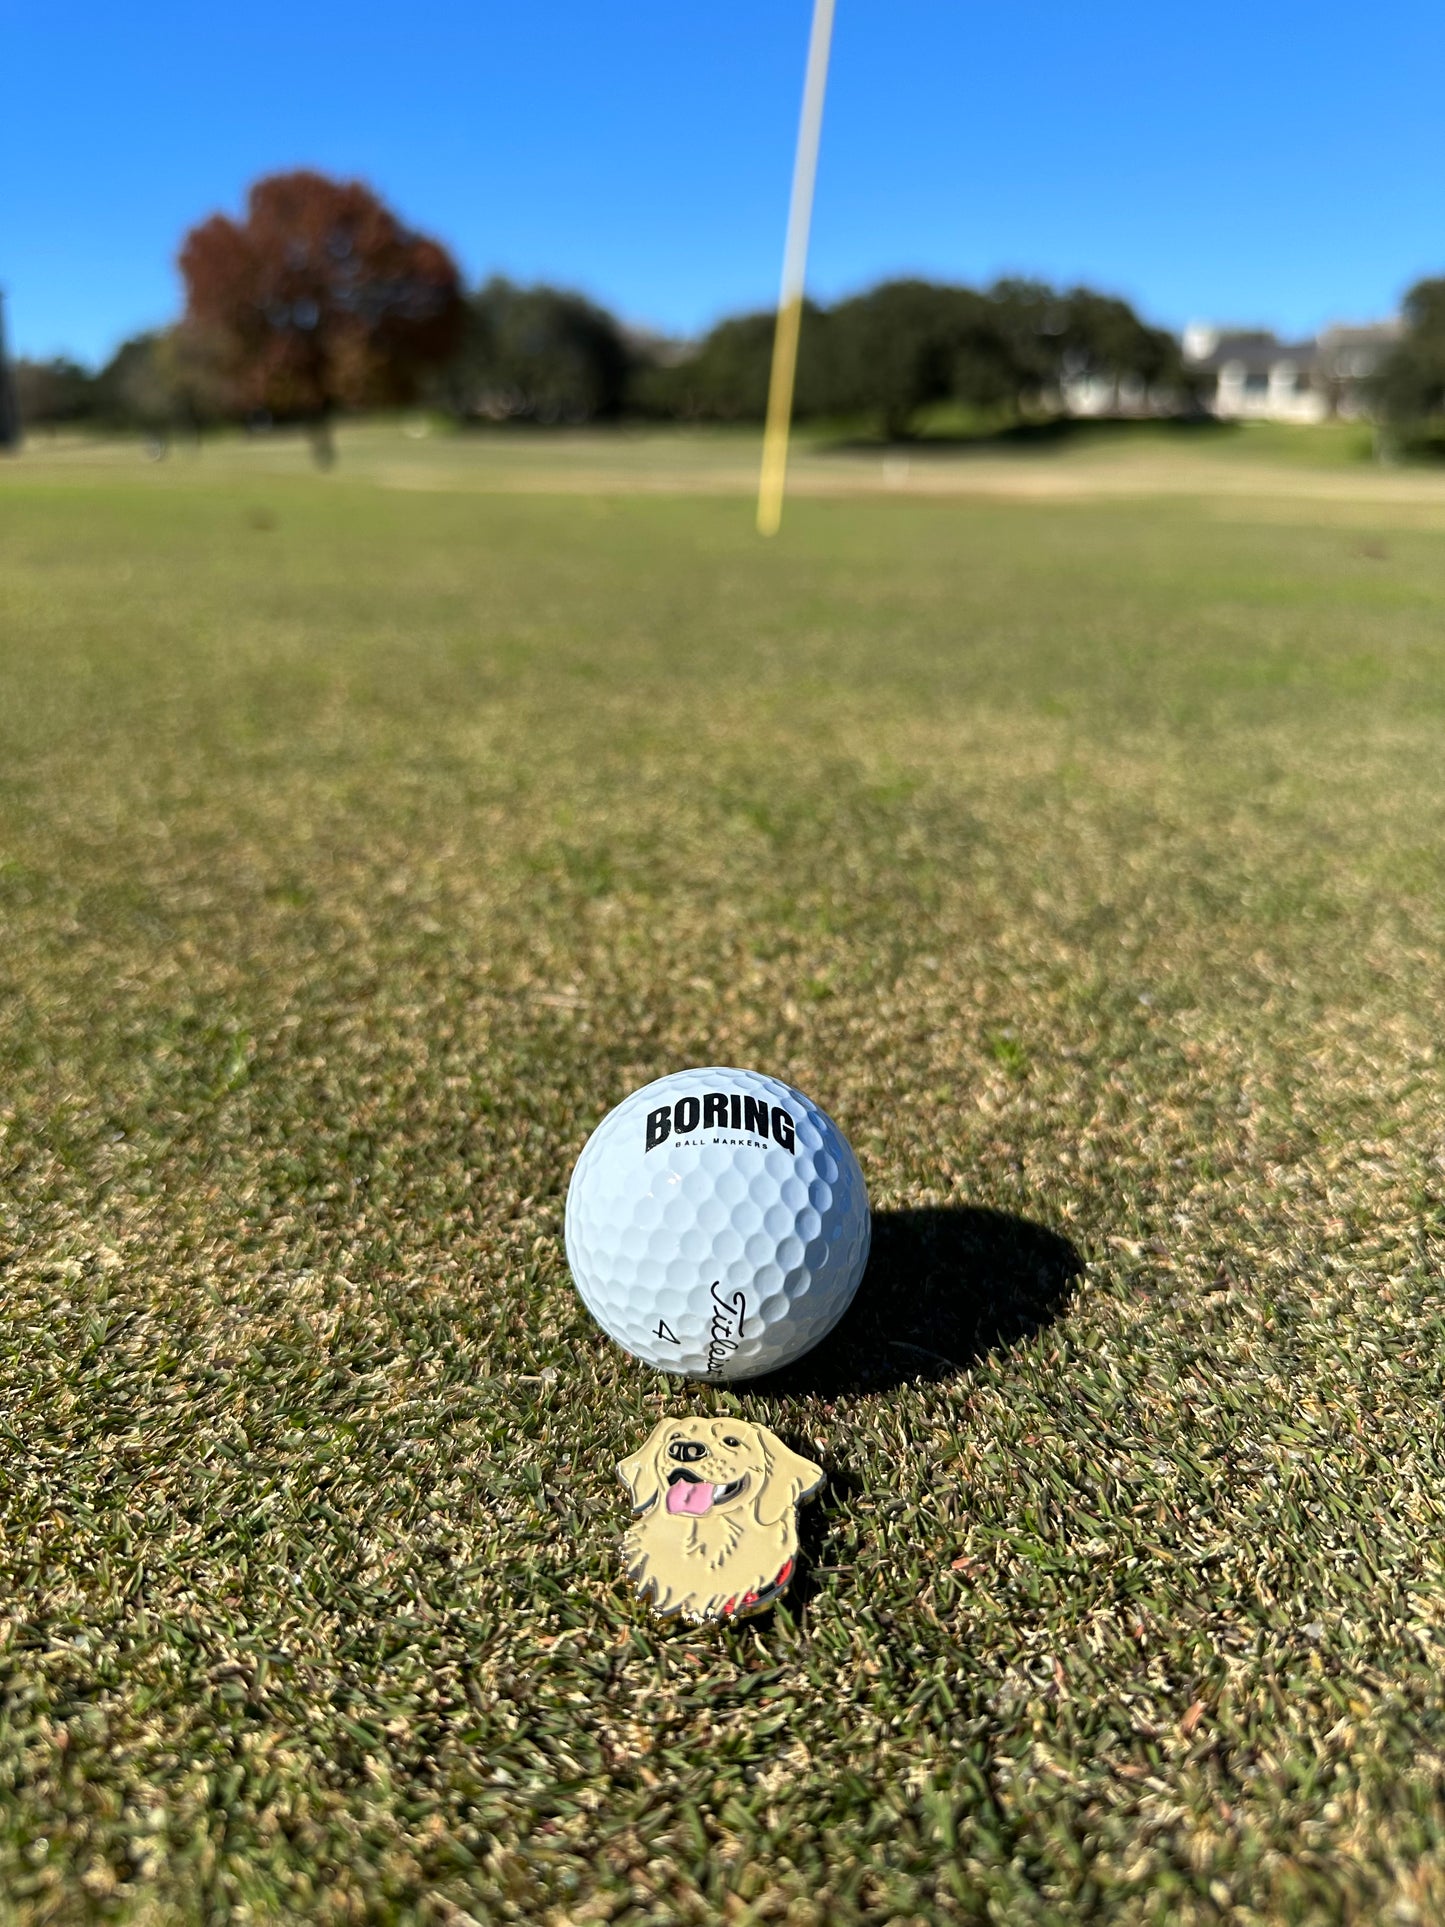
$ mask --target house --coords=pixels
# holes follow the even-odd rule
[[[1401,330],[1398,321],[1356,326],[1332,326],[1315,338],[1290,343],[1265,330],[1227,330],[1196,322],[1185,329],[1182,342],[1184,365],[1202,408],[1220,419],[1312,423],[1332,418],[1359,420],[1371,415],[1369,383]]]
[[[1342,420],[1370,419],[1373,411],[1370,384],[1390,350],[1401,339],[1402,325],[1398,320],[1360,326],[1333,325],[1318,337],[1316,371],[1330,400],[1332,414]]]

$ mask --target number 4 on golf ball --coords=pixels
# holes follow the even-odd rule
[[[706,1067],[671,1074],[635,1092],[605,1117],[586,1143],[570,1181],[565,1222],[567,1257],[580,1294],[601,1327],[632,1355],[663,1370],[713,1381],[745,1379],[777,1369],[805,1353],[833,1328],[851,1301],[864,1272],[870,1243],[870,1214],[864,1181],[852,1149],[831,1119],[798,1090],[757,1072]]]

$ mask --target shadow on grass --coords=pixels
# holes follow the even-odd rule
[[[1085,1261],[1067,1237],[1029,1219],[985,1208],[960,1206],[876,1211],[870,1262],[854,1301],[834,1332],[795,1365],[754,1382],[764,1395],[836,1397],[888,1389],[903,1383],[952,1378],[992,1351],[1013,1345],[1052,1324],[1065,1310]]]
[[[1020,1216],[980,1207],[939,1207],[875,1211],[869,1267],[851,1306],[832,1334],[797,1364],[748,1385],[748,1391],[779,1398],[815,1396],[828,1400],[891,1389],[903,1384],[951,1379],[991,1352],[1013,1346],[1047,1328],[1065,1312],[1085,1263],[1075,1244],[1050,1228]],[[822,1502],[799,1508],[800,1571],[788,1594],[788,1610],[802,1623],[832,1566],[828,1565],[828,1546],[836,1512],[864,1489],[847,1469],[831,1463]]]
[[[1227,442],[1239,435],[1239,424],[1204,414],[1154,418],[1054,417],[1030,421],[1019,421],[962,433],[929,430],[899,438],[853,434],[816,440],[816,450],[832,454],[877,454],[890,451],[926,460],[930,454],[949,455],[969,451],[1048,449],[1072,444],[1128,442]]]

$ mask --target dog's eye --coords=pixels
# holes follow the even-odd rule
[[[741,1440],[732,1436],[725,1436],[721,1442],[726,1446],[736,1448],[741,1445]]]

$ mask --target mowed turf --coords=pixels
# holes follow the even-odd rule
[[[29,457],[0,476],[0,1432],[0,1921],[207,1922],[1435,1922],[1445,1916],[1445,1361],[1441,955],[1445,908],[1445,525],[1395,528],[1367,497],[1329,523],[1202,502],[799,501],[766,547],[743,499],[387,491],[357,474],[267,476],[221,460],[76,470]],[[804,1087],[851,1135],[877,1211],[876,1263],[844,1328],[795,1372],[731,1393],[665,1381],[596,1332],[570,1286],[560,1239],[565,1181],[588,1131],[627,1090],[674,1066],[758,1066]],[[760,1419],[829,1470],[790,1605],[720,1631],[655,1623],[621,1583],[618,1462],[662,1413],[692,1409]]]

